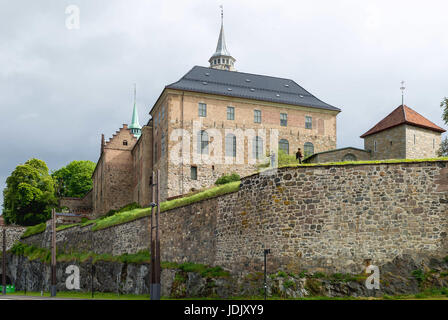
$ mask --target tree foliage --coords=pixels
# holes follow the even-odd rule
[[[440,105],[443,111],[442,116],[442,118],[446,125],[448,125],[448,99],[446,96],[442,101]],[[437,153],[438,156],[440,157],[444,156],[448,156],[448,137],[444,137],[446,138],[442,140],[440,147]]]
[[[439,149],[437,153],[438,156],[441,157],[447,157],[448,155],[448,137],[445,137],[444,141],[443,139],[442,141]]]
[[[448,98],[445,97],[442,101],[440,105],[443,111],[442,118],[447,126],[448,124]]]
[[[52,176],[55,181],[56,187],[56,195],[59,197],[83,197],[92,187],[92,179],[91,177],[95,168],[95,163],[91,161],[73,161],[66,166],[52,173]]]
[[[54,193],[54,182],[48,171],[48,168],[44,161],[36,159],[30,159],[22,165],[18,165],[6,181],[6,187],[3,192],[4,199],[3,208],[3,216],[7,224],[33,225],[44,222],[50,218],[52,208],[56,206],[57,202]]]

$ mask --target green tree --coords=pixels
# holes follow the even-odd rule
[[[4,199],[3,208],[3,216],[7,224],[15,223],[21,225],[33,225],[44,222],[50,218],[51,213],[51,209],[57,205],[57,201],[54,195],[54,182],[48,171],[48,168],[44,161],[36,159],[30,159],[22,165],[18,165],[6,181],[6,187],[3,192]]]
[[[443,111],[442,118],[447,126],[448,124],[448,99],[446,96],[442,101],[440,105]]]
[[[448,125],[448,99],[446,96],[442,101],[440,105],[443,111],[442,118],[446,125]],[[448,156],[448,137],[445,137],[445,139],[443,139],[439,149],[437,153],[438,156],[440,157],[444,156]]]
[[[446,138],[442,140],[440,147],[437,153],[438,156],[441,157],[448,157],[448,137],[444,137]]]
[[[73,161],[66,166],[52,173],[52,176],[55,181],[56,187],[56,195],[59,197],[81,197],[85,195],[92,187],[92,179],[91,177],[95,168],[95,163],[91,161]]]

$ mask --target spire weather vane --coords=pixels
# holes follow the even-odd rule
[[[407,88],[404,86],[405,82],[406,81],[401,81],[401,85],[400,89],[402,92],[402,104],[404,107],[404,90]]]

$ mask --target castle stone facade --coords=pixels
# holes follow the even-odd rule
[[[195,66],[179,80],[165,87],[150,111],[151,118],[145,126],[140,127],[135,97],[131,126],[123,125],[109,141],[101,140],[101,153],[93,175],[93,187],[91,194],[78,201],[64,198],[60,203],[70,208],[72,213],[89,207],[96,217],[134,202],[147,208],[155,199],[155,184],[159,185],[161,202],[212,186],[220,176],[233,173],[247,176],[257,171],[259,165],[270,161],[269,155],[277,155],[279,149],[288,154],[294,154],[299,147],[305,156],[310,156],[304,161],[317,163],[364,160],[434,158],[441,141],[441,134],[445,131],[407,106],[401,105],[385,118],[363,135],[365,146],[364,150],[355,148],[336,149],[336,121],[340,109],[320,100],[292,80],[288,79],[240,72],[235,71],[233,58],[226,47],[222,23],[216,51],[210,59],[210,67]],[[161,179],[156,178],[158,171]],[[91,198],[91,204],[86,203]]]
[[[269,161],[268,154],[277,153],[279,149],[293,155],[298,148],[311,153],[336,149],[336,117],[341,110],[320,100],[290,79],[245,73],[235,71],[233,58],[226,48],[222,24],[215,54],[210,59],[210,67],[194,67],[178,81],[166,86],[150,111],[151,119],[142,127],[138,124],[137,109],[135,101],[131,126],[123,125],[109,141],[101,140],[101,154],[94,172],[91,207],[95,217],[134,202],[147,207],[154,199],[156,182],[160,187],[160,197],[162,201],[212,186],[219,176],[235,173],[245,177],[256,171],[259,164]],[[60,202],[73,210],[81,205],[70,199],[64,199]],[[156,178],[156,172],[160,172],[160,182]]]

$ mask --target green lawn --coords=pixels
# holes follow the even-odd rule
[[[377,298],[378,297],[334,297],[316,296],[301,298],[268,297],[268,300],[448,300],[448,296],[446,294],[436,293],[433,294],[429,293],[421,293],[416,295],[385,296]],[[106,300],[150,300],[150,295],[148,294],[143,295],[125,294],[107,293],[95,292],[93,299],[90,292],[58,292],[56,297],[65,298],[83,299]],[[196,297],[180,299],[174,299],[166,297],[162,297],[162,300],[264,300],[264,296],[246,296],[244,297],[240,296],[238,297],[233,297],[226,299],[220,299],[216,297]],[[41,296],[41,292],[27,292],[26,296]],[[16,291],[18,292],[7,294],[8,295],[25,295],[24,291]],[[50,297],[50,292],[44,292],[43,297]]]

